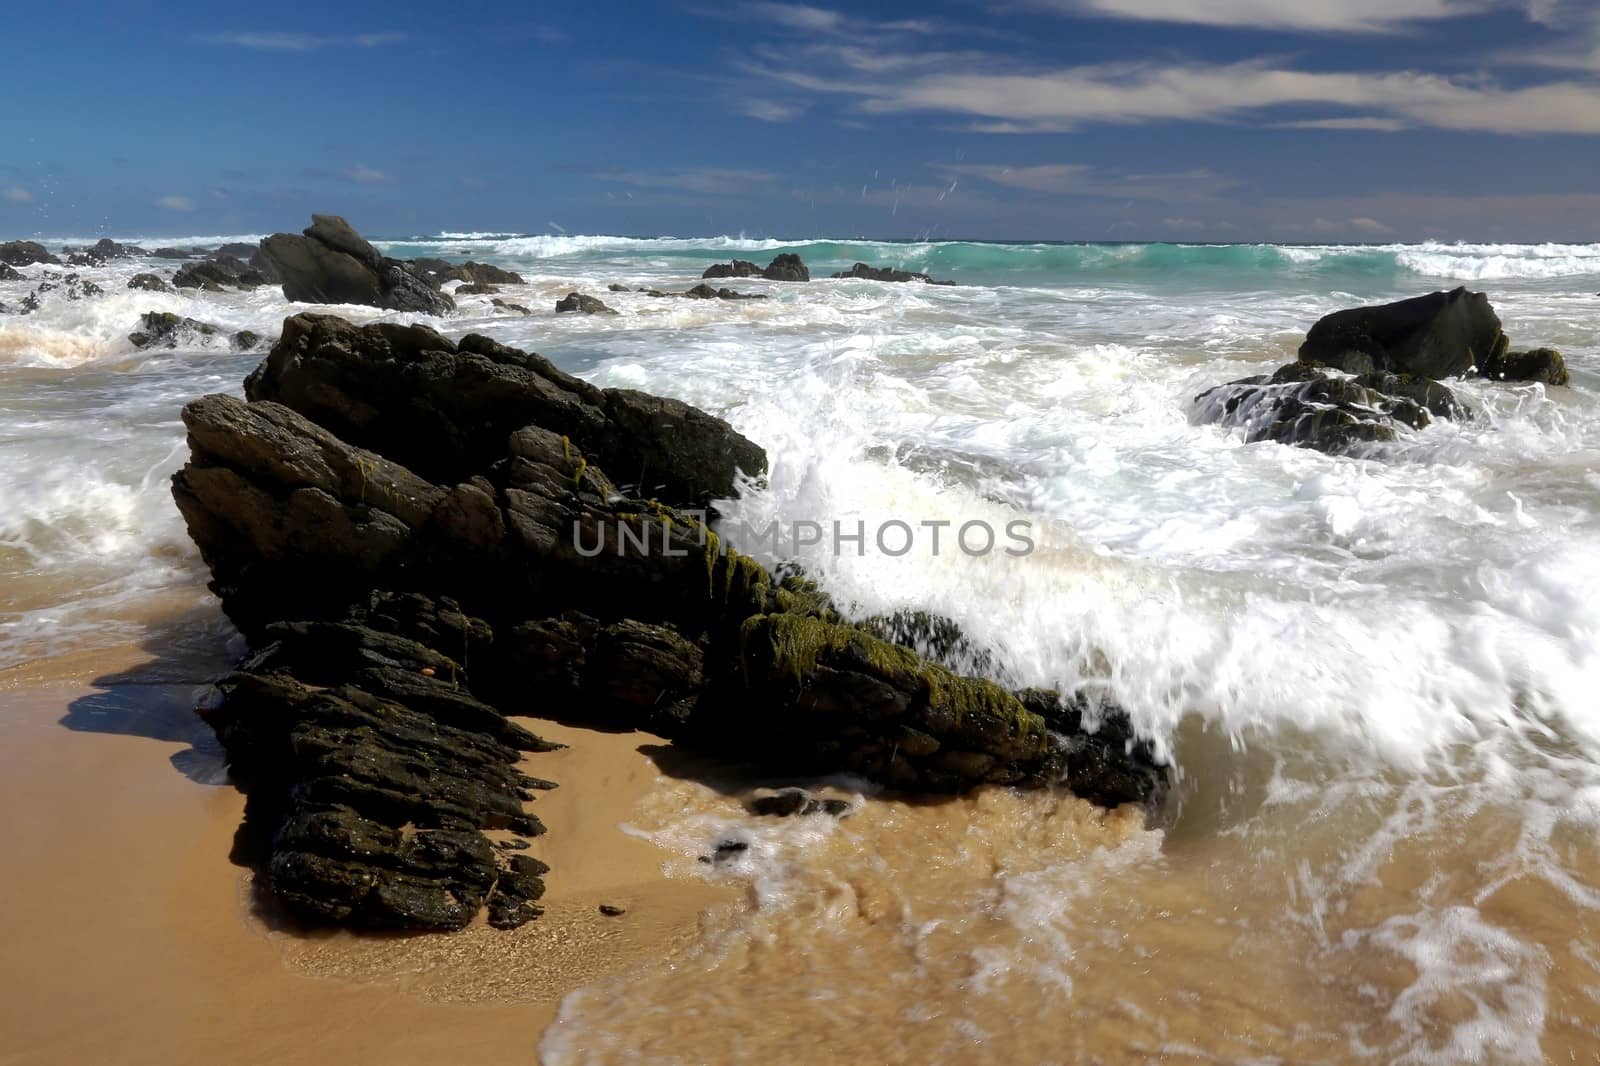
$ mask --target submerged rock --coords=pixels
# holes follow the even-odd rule
[[[842,618],[816,586],[792,577],[781,581],[725,545],[691,509],[734,493],[739,475],[764,471],[765,454],[719,419],[673,400],[588,385],[535,356],[474,335],[454,344],[428,328],[299,314],[246,385],[247,400],[209,395],[184,408],[192,459],[173,479],[173,493],[226,611],[257,653],[222,685],[222,702],[206,712],[249,795],[246,833],[274,896],[309,920],[382,928],[460,928],[482,907],[496,926],[537,918],[543,865],[508,857],[482,834],[495,829],[530,837],[544,828],[523,806],[544,783],[515,768],[521,754],[551,747],[507,716],[536,714],[619,728],[654,730],[678,743],[798,775],[849,770],[905,789],[951,791],[986,782],[1069,787],[1106,804],[1151,799],[1166,773],[1114,708],[1023,692],[949,670]]]
[[[39,309],[47,295],[54,293],[56,298],[74,301],[102,295],[105,291],[94,282],[82,278],[76,273],[69,273],[64,276],[53,272],[45,272],[34,289],[20,303],[20,313],[26,314]]]
[[[22,280],[26,277],[5,262],[0,262],[0,281],[15,280]]]
[[[1498,352],[1479,361],[1478,370],[1481,377],[1498,381],[1533,381],[1555,386],[1565,386],[1569,384],[1569,376],[1562,354],[1555,349],[1541,348],[1523,352]]]
[[[556,303],[554,310],[558,313],[580,312],[584,314],[616,314],[616,311],[597,298],[575,291],[568,294]]]
[[[230,339],[230,347],[239,351],[248,351],[253,350],[261,344],[262,340],[261,335],[249,330],[235,332]]]
[[[12,266],[22,266],[35,264],[62,265],[60,260],[38,243],[30,241],[12,241],[0,243],[0,262]]]
[[[179,269],[174,276],[172,284],[177,289],[201,289],[205,291],[220,292],[230,287],[251,290],[269,283],[268,278],[242,261],[231,256],[218,255],[206,260],[190,263]]]
[[[499,293],[499,287],[491,284],[474,282],[461,285],[454,292],[454,296],[471,295],[491,295]]]
[[[518,313],[525,316],[531,315],[532,311],[525,306],[509,302],[499,298],[491,299],[491,305],[497,308],[505,311]]]
[[[176,348],[183,344],[191,343],[198,338],[218,335],[222,332],[217,326],[167,312],[147,312],[141,316],[139,329],[129,335],[130,342],[138,349],[157,348]]]
[[[141,273],[133,276],[128,283],[127,288],[134,290],[141,290],[155,292],[165,292],[170,291],[166,282],[157,275],[150,273]]]
[[[928,274],[910,272],[892,268],[874,267],[865,263],[857,262],[847,271],[836,272],[830,276],[835,279],[857,279],[890,282],[920,282],[951,287],[957,283],[948,280],[936,281]]]
[[[1367,444],[1396,440],[1400,426],[1420,431],[1436,418],[1459,420],[1471,416],[1446,386],[1427,379],[1384,373],[1349,376],[1304,363],[1286,365],[1270,376],[1244,379],[1203,392],[1195,401],[1198,420],[1244,429],[1247,443],[1269,440],[1334,453],[1357,451]]]
[[[1336,311],[1312,326],[1298,353],[1301,363],[1326,366],[1356,374],[1382,371],[1435,379],[1465,375],[1482,360],[1495,360],[1504,354],[1507,344],[1499,319],[1485,295],[1460,287],[1449,292],[1438,292],[1394,303]]]
[[[283,284],[286,299],[297,302],[362,304],[390,309],[439,315],[455,308],[453,300],[434,285],[408,270],[408,264],[384,257],[340,216],[313,215],[313,224],[300,235],[274,234],[262,242],[261,252]]]

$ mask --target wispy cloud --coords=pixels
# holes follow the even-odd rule
[[[407,39],[406,33],[386,31],[347,35],[328,35],[298,32],[258,31],[232,31],[202,35],[197,38],[201,43],[275,52],[303,52],[329,48],[372,48],[401,43]]]
[[[1129,62],[1033,70],[1004,55],[947,57],[933,70],[918,55],[886,54],[871,66],[843,57],[819,69],[817,49],[807,48],[803,57],[775,50],[746,64],[746,71],[793,89],[852,98],[857,110],[872,115],[939,114],[966,119],[973,130],[998,133],[1060,132],[1092,124],[1142,124],[1167,121],[1256,121],[1267,126],[1297,120],[1283,110],[1348,108],[1371,129],[1371,119],[1451,130],[1515,134],[1548,133],[1600,134],[1600,82],[1568,80],[1508,87],[1483,78],[1461,79],[1414,71],[1391,72],[1300,70],[1262,60],[1226,64]]]
[[[1347,117],[1285,121],[1271,124],[1279,128],[1396,132],[1412,128],[1413,124],[1406,120],[1376,116],[1351,116]]]
[[[176,195],[170,195],[159,198],[156,202],[158,206],[168,210],[183,212],[189,212],[195,210],[195,203],[190,197]]]
[[[745,116],[768,122],[783,122],[790,121],[805,113],[807,109],[805,105],[795,104],[756,98],[738,99],[733,106],[734,110]]]
[[[28,189],[14,185],[0,188],[0,200],[11,203],[23,204],[33,202],[33,197]]]
[[[980,179],[991,184],[1040,193],[1114,199],[1169,202],[1208,199],[1241,186],[1239,180],[1204,169],[1152,174],[1129,174],[1082,164],[1062,164],[1023,166],[1008,166],[989,164],[957,164],[938,168],[948,175]]]
[[[1054,9],[1067,14],[1129,20],[1156,21],[1226,27],[1362,34],[1392,32],[1420,22],[1477,14],[1507,4],[1508,0],[1036,0],[1036,6]]]
[[[353,182],[360,184],[381,184],[390,181],[390,176],[383,171],[358,164],[341,172],[341,176]]]

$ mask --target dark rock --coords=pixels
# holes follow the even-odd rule
[[[131,278],[128,284],[129,289],[157,292],[167,292],[169,288],[165,281],[153,273],[140,273]]]
[[[765,294],[748,294],[740,293],[728,288],[715,289],[703,283],[686,291],[682,295],[689,298],[700,299],[744,300],[753,299],[767,299]]]
[[[13,266],[22,266],[35,264],[62,265],[60,260],[38,243],[29,241],[12,241],[0,244],[0,262]]]
[[[458,287],[454,292],[454,296],[469,295],[488,295],[497,294],[500,290],[497,286],[485,283],[468,283]]]
[[[1448,389],[1434,380],[1375,371],[1352,378],[1301,362],[1284,366],[1270,376],[1244,379],[1206,391],[1195,399],[1197,421],[1244,428],[1246,442],[1273,441],[1334,453],[1359,452],[1371,444],[1394,441],[1401,426],[1420,431],[1437,418],[1460,420],[1471,416]]]
[[[219,293],[229,287],[250,290],[269,283],[266,277],[237,258],[218,255],[210,259],[189,263],[177,271],[173,279],[173,287],[180,289],[200,289]]]
[[[760,277],[767,280],[801,282],[810,280],[809,271],[796,253],[783,253],[776,256],[764,269],[749,261],[735,259],[730,264],[716,264],[706,269],[702,275],[702,279],[715,279],[735,277]]]
[[[851,804],[847,801],[835,798],[815,797],[799,789],[786,789],[773,794],[754,798],[745,805],[750,814],[766,817],[776,817],[809,816],[819,814],[838,817],[849,811]]]
[[[734,277],[758,277],[762,275],[762,269],[755,263],[738,259],[734,259],[730,264],[715,264],[705,270],[702,275],[702,279],[718,279]]]
[[[490,285],[525,284],[524,279],[518,273],[492,265],[469,261],[461,264],[453,264],[443,259],[431,258],[418,258],[410,261],[408,265],[412,272],[436,286],[452,281],[460,281],[473,285]]]
[[[889,282],[920,282],[938,285],[951,286],[957,283],[948,280],[936,281],[927,274],[910,272],[892,268],[874,267],[857,261],[849,271],[836,272],[830,276],[835,279],[856,279]]]
[[[601,915],[609,917],[617,917],[625,914],[626,910],[619,906],[604,903],[599,905],[598,910]]]
[[[767,280],[793,282],[805,282],[810,280],[809,271],[796,253],[784,253],[776,256],[762,272],[761,276]]]
[[[249,261],[259,250],[261,246],[257,243],[233,242],[225,244],[208,254],[208,258],[215,259],[232,259],[244,261]]]
[[[1498,381],[1533,381],[1555,386],[1569,385],[1569,376],[1563,357],[1559,351],[1547,347],[1524,352],[1497,352],[1479,361],[1478,371],[1481,377]]]
[[[0,281],[18,280],[22,280],[26,277],[6,263],[0,261]]]
[[[32,292],[25,296],[20,306],[21,313],[25,314],[38,310],[47,294],[55,293],[56,297],[72,301],[103,295],[104,290],[93,282],[82,278],[76,273],[69,273],[64,276],[53,272],[45,272]]]
[[[244,330],[234,333],[230,339],[230,345],[234,350],[243,351],[253,350],[261,343],[262,339],[260,335],[252,331]]]
[[[93,266],[114,260],[149,255],[148,251],[140,247],[121,244],[104,237],[91,247],[76,252],[70,256],[68,262],[73,265]]]
[[[216,326],[167,312],[147,312],[141,316],[139,329],[129,335],[129,340],[137,348],[176,348],[183,344],[191,343],[198,338],[218,335],[221,331]]]
[[[1464,287],[1392,303],[1339,311],[1324,317],[1312,327],[1298,353],[1301,363],[1323,365],[1358,375],[1378,371],[1436,379],[1464,375],[1483,360],[1493,362],[1503,356],[1508,343],[1498,319],[1485,294],[1468,292]]]
[[[512,349],[480,335],[467,335],[458,346],[426,327],[379,323],[360,328],[332,316],[304,314],[287,319],[278,345],[245,384],[249,399],[280,401],[352,442],[401,461],[436,482],[451,484],[484,470],[505,454],[507,437],[523,426],[539,425],[568,438],[576,451],[596,456],[606,469],[627,470],[643,494],[695,506],[734,495],[739,470],[755,477],[766,470],[765,454],[721,420],[680,402],[626,390],[601,390],[563,372],[541,356]]]
[[[525,316],[531,315],[532,311],[528,308],[522,305],[509,302],[499,298],[491,299],[491,305],[502,310],[518,313]]]
[[[173,479],[173,494],[225,610],[254,649],[205,712],[249,798],[241,846],[276,898],[307,920],[379,928],[457,929],[486,907],[491,925],[510,926],[538,917],[544,865],[491,844],[487,830],[534,836],[545,828],[523,805],[552,784],[522,772],[520,757],[553,749],[514,719],[556,715],[607,728],[650,729],[679,743],[790,775],[850,771],[915,791],[953,791],[984,783],[1074,787],[1108,805],[1158,796],[1166,775],[1115,708],[1011,692],[996,682],[962,675],[842,619],[819,588],[794,576],[778,581],[754,561],[729,550],[688,508],[734,491],[736,469],[760,470],[765,456],[720,420],[670,399],[590,386],[539,358],[473,335],[454,344],[428,328],[299,314],[246,385],[247,400],[209,395],[183,409],[192,459]],[[796,813],[843,814],[848,804],[803,795]],[[607,477],[600,464],[639,476],[632,497]],[[749,845],[725,840],[713,861],[731,861]]]
[[[581,312],[585,314],[594,314],[598,313],[611,314],[617,313],[597,298],[574,291],[557,302],[554,310],[559,313],[576,312]]]
[[[719,863],[731,861],[741,856],[749,851],[749,842],[733,840],[725,840],[718,843],[713,851],[712,861]]]
[[[617,283],[610,283],[608,286],[608,291],[616,293],[624,293],[632,291],[628,286]]]
[[[410,271],[404,263],[383,257],[339,216],[313,215],[313,223],[302,235],[274,234],[262,242],[261,253],[282,282],[286,298],[296,302],[360,304],[439,315],[455,308],[453,300]]]
[[[172,260],[185,260],[196,258],[199,254],[193,251],[169,247],[159,247],[149,252],[148,257],[153,258]]]

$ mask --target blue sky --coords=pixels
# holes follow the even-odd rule
[[[689,0],[644,4],[278,2],[268,5],[52,0],[7,11],[7,103],[0,126],[0,235],[199,234],[300,229],[311,210],[342,212],[366,232],[387,235],[454,230],[628,234],[1234,240],[1600,240],[1600,3],[1595,0],[1033,0],[816,5]]]

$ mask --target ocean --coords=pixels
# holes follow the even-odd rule
[[[528,281],[499,295],[534,312],[509,314],[472,295],[448,319],[286,303],[276,287],[241,293],[128,291],[131,275],[176,264],[134,259],[78,270],[106,295],[77,301],[47,293],[38,312],[0,321],[0,666],[147,637],[151,619],[187,612],[208,641],[229,640],[168,490],[186,455],[180,405],[207,392],[235,392],[263,354],[230,351],[226,334],[246,328],[273,338],[285,314],[319,308],[354,319],[425,321],[453,337],[475,332],[539,353],[594,383],[673,395],[724,417],[770,453],[770,475],[718,509],[731,525],[1028,524],[1036,549],[1024,555],[831,543],[800,548],[795,560],[857,614],[916,607],[950,616],[1012,683],[1087,688],[1113,697],[1178,768],[1175,795],[1156,815],[1105,814],[1067,797],[990,790],[939,804],[882,795],[850,778],[823,783],[856,805],[851,817],[761,824],[708,784],[664,778],[628,830],[662,845],[676,874],[743,885],[747,905],[711,916],[687,957],[573,993],[540,1048],[550,1062],[806,1060],[827,1051],[861,1062],[1309,1061],[1472,1062],[1586,1061],[1600,1043],[1600,324],[1600,245],[1210,245],[654,238],[448,233],[374,241],[388,256],[468,258],[518,270]],[[1451,383],[1475,418],[1435,424],[1358,458],[1257,442],[1197,419],[1193,398],[1208,387],[1291,362],[1308,326],[1328,311],[1462,285],[1488,292],[1515,347],[1558,347],[1572,386]],[[767,301],[665,300],[607,285],[686,290],[712,262],[798,252],[818,280],[859,260],[956,280],[954,287],[844,280],[718,282]],[[126,336],[151,309],[223,327],[171,351],[136,351]],[[573,289],[603,298],[618,315],[554,315],[554,301]],[[736,863],[695,862],[730,837],[752,845]],[[18,304],[45,267],[0,285],[0,304]],[[238,236],[139,241],[215,245]]]

